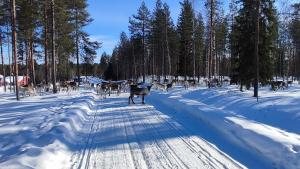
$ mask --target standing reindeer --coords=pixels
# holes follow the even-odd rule
[[[138,85],[130,85],[130,89],[129,104],[131,103],[130,100],[131,100],[134,105],[136,103],[133,100],[134,95],[141,96],[142,96],[142,104],[145,104],[144,99],[145,96],[149,94],[151,89],[152,85],[151,86],[143,87],[138,87]]]
[[[175,84],[176,83],[173,79],[172,82],[167,84],[166,87],[166,91],[168,92],[170,88],[172,88]]]

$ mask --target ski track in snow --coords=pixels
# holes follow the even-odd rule
[[[128,105],[127,100],[124,96],[123,98],[112,98],[96,101],[97,106],[94,106],[94,116],[87,121],[82,130],[89,133],[87,138],[83,139],[81,144],[82,150],[73,154],[71,159],[72,165],[71,169],[85,169],[102,168],[106,169],[117,168],[139,169],[172,168],[188,168],[205,168],[220,169],[245,168],[243,166],[204,140],[196,136],[191,135],[189,131],[174,120],[156,109],[152,106],[148,105]]]

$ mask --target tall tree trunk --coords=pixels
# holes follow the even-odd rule
[[[137,81],[137,71],[136,64],[135,53],[134,40],[132,40],[132,47],[133,61],[134,77]]]
[[[145,83],[145,74],[146,70],[144,69],[146,69],[145,64],[146,60],[145,55],[145,20],[143,20],[143,23],[142,28],[143,26],[142,30],[143,28],[142,32],[143,40],[142,39],[143,53],[143,69],[142,67],[143,71],[142,69],[143,75],[143,83]]]
[[[79,60],[79,39],[78,24],[78,12],[76,0],[74,0],[75,12],[75,31],[76,41],[75,39],[76,43],[75,41],[76,45],[76,57],[77,67],[77,71],[78,87],[80,84],[80,75]]]
[[[6,83],[5,79],[6,75],[4,61],[3,47],[2,38],[2,33],[0,29],[0,47],[1,53],[2,65],[3,79],[4,88],[4,92],[6,92]]]
[[[155,69],[155,61],[154,63],[155,59],[155,52],[154,39],[153,41],[152,44],[153,42],[152,47],[152,61],[151,59],[152,65],[152,81],[154,81]]]
[[[168,20],[167,15],[164,16],[166,16],[165,20],[166,18],[165,32],[166,36],[165,37],[167,54],[168,64],[168,70],[167,74],[170,75],[171,73],[171,60],[169,48],[168,33]]]
[[[45,0],[44,13],[44,37],[45,35],[44,42],[44,52],[45,68],[45,75],[44,73],[45,79],[45,83],[47,87],[48,85],[48,17],[47,12],[48,0]]]
[[[26,67],[25,65],[26,69],[26,77],[27,80],[26,80],[27,82],[28,84],[28,81],[27,81],[28,80],[27,77],[29,77],[30,72],[29,74],[30,71],[29,70],[30,61],[29,63],[30,58],[29,51],[28,42],[25,40],[24,44],[25,42],[25,52],[26,58],[25,56]]]
[[[192,34],[193,40],[192,38],[193,42],[192,46],[193,48],[193,80],[195,80],[196,72],[196,60],[195,45],[195,19],[193,16],[192,25],[193,32]],[[194,0],[193,0],[192,5],[192,9],[194,14],[194,2],[195,4]]]
[[[210,35],[209,42],[210,40],[209,53],[209,78],[210,80],[211,76],[215,77],[216,75],[217,63],[216,65],[217,60],[215,52],[215,26],[214,22],[215,14],[215,0],[211,0],[210,3],[210,11],[211,9],[210,14]]]
[[[35,69],[34,54],[33,46],[33,42],[31,39],[30,41],[30,59],[31,65],[30,63],[31,67],[31,73],[33,85],[35,88],[36,84]]]
[[[260,4],[260,0],[257,0],[256,5],[255,16],[256,20],[255,35],[255,56],[256,74],[254,88],[254,97],[256,97],[258,102],[258,95],[259,79],[259,29],[260,31],[259,26],[259,17],[260,9],[259,11]]]
[[[187,79],[187,55],[188,54],[184,53],[184,78],[185,82]],[[183,51],[187,51],[186,47],[187,45],[186,41],[185,40],[185,44],[184,47],[185,45],[185,50]]]
[[[51,32],[52,38],[52,81],[53,89],[53,93],[57,93],[56,78],[56,59],[55,54],[56,56],[55,47],[56,44],[55,39],[55,29],[56,31],[55,26],[55,7],[54,0],[51,0],[51,4],[52,18],[52,28]]]
[[[14,59],[14,73],[15,79],[14,77],[15,84],[16,98],[18,102],[20,100],[19,96],[19,92],[18,77],[18,72],[17,51],[17,41],[16,24],[16,11],[15,0],[11,0],[11,4],[12,8],[11,7],[12,19],[12,43]]]
[[[9,71],[9,88],[11,93],[12,89],[12,81],[11,77],[12,73],[11,61],[11,57],[10,52],[11,52],[10,45],[10,35],[8,33],[9,28],[7,25],[7,51],[8,57]]]
[[[164,45],[162,38],[161,41],[162,47],[161,45],[162,53],[162,57],[161,72],[161,76],[165,78],[163,79],[166,79],[165,66],[165,53],[163,43]],[[163,36],[162,37],[163,39]]]

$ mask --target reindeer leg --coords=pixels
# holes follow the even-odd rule
[[[128,100],[128,104],[130,104],[130,102],[131,96],[129,96]]]
[[[131,98],[133,104],[135,104],[134,99],[133,101],[134,94]]]
[[[142,104],[145,104],[144,99],[144,95],[142,95]]]

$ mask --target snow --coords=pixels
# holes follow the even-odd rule
[[[104,99],[88,88],[71,93],[49,94],[24,98],[19,102],[15,101],[13,93],[4,93],[0,87],[0,168],[22,169],[27,168],[130,168],[231,168],[286,168],[297,169],[300,163],[300,87],[295,85],[287,90],[271,91],[267,88],[262,88],[258,104],[250,91],[240,93],[237,86],[230,86],[214,89],[198,88],[185,90],[181,87],[175,87],[169,92],[154,90],[147,96],[145,105],[140,104],[140,98],[136,98],[138,105],[128,105],[128,93],[123,93],[119,96],[115,95]],[[102,79],[90,78],[90,82],[97,82]]]
[[[87,80],[89,84],[96,84],[94,85],[98,84],[102,84],[100,83],[105,82],[104,80],[96,77],[88,77]]]
[[[162,105],[171,107],[173,111],[187,113],[205,124],[220,134],[216,139],[220,140],[227,141],[237,147],[237,149],[245,148],[252,154],[247,154],[247,159],[242,159],[246,157],[240,157],[233,152],[230,154],[252,168],[261,168],[260,165],[266,165],[262,168],[298,168],[300,165],[300,141],[299,128],[300,120],[299,116],[300,110],[300,100],[299,87],[293,87],[286,91],[272,92],[267,88],[263,89],[261,98],[259,103],[256,103],[256,99],[251,96],[250,92],[241,93],[237,91],[237,87],[227,87],[219,89],[196,89],[185,91],[179,88],[174,90],[170,93],[152,93],[152,96],[159,97],[163,101]],[[254,159],[252,163],[249,163],[249,157]],[[258,167],[255,163],[261,163]],[[218,146],[225,146],[223,144]]]

